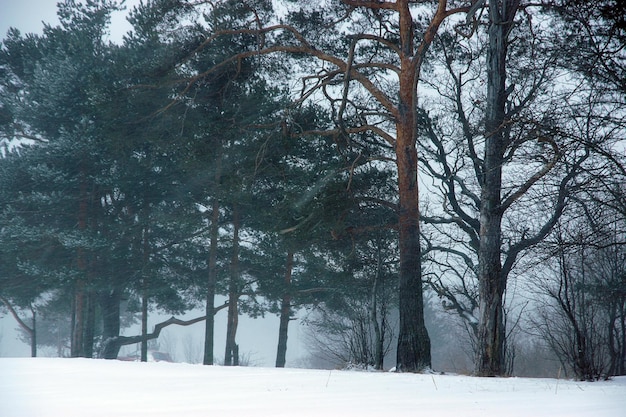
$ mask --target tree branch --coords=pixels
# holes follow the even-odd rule
[[[500,204],[499,209],[502,212],[506,211],[512,204],[522,196],[538,181],[551,171],[560,157],[560,154],[558,146],[552,138],[539,137],[537,142],[549,143],[553,150],[554,154],[552,160],[546,163],[543,168],[532,176],[516,191],[510,195]]]
[[[19,316],[16,310],[15,309],[8,300],[4,297],[0,296],[0,301],[6,306],[10,313],[14,318],[22,329],[32,338],[34,333],[34,329],[33,329],[26,324]]]
[[[103,344],[103,350],[108,350],[108,345],[113,344],[117,345],[118,349],[122,346],[138,343],[158,338],[163,329],[171,325],[187,326],[206,320],[207,316],[205,315],[189,320],[182,320],[172,317],[154,326],[154,331],[145,335],[127,336],[118,336],[107,339]],[[214,314],[229,306],[227,301],[224,304],[214,309]]]

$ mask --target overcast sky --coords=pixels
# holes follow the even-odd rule
[[[0,0],[0,39],[4,39],[10,26],[18,29],[23,33],[42,33],[43,25],[42,21],[54,26],[58,24],[58,20],[56,14],[58,0]],[[125,20],[124,13],[115,13],[112,18],[111,33],[111,40],[118,42],[122,37],[130,28],[128,24]],[[138,4],[140,0],[125,0],[126,9],[131,9],[133,5]]]

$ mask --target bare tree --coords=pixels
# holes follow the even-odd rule
[[[598,91],[585,79],[558,65],[561,53],[558,38],[534,18],[539,16],[546,17],[538,6],[515,1],[493,2],[484,2],[476,12],[474,25],[470,25],[474,38],[468,39],[464,27],[454,26],[443,32],[435,46],[440,53],[434,57],[436,71],[429,73],[424,82],[433,89],[435,98],[426,101],[418,119],[428,140],[422,141],[422,166],[433,180],[428,204],[424,205],[425,236],[427,243],[430,286],[445,300],[445,307],[466,319],[468,328],[477,336],[476,374],[481,375],[500,375],[506,373],[506,364],[507,306],[512,300],[512,291],[507,295],[507,284],[525,270],[525,257],[531,254],[530,250],[548,236],[572,199],[587,186],[591,171],[606,171],[608,164],[600,158],[619,135],[620,130],[606,125],[606,102],[598,101]],[[571,83],[561,83],[562,78],[567,76]]]
[[[390,353],[394,337],[392,323],[389,318],[383,323],[384,327],[379,327],[380,334],[376,332],[374,324],[371,319],[371,307],[367,302],[363,303],[353,300],[351,304],[340,311],[335,311],[327,309],[318,309],[318,313],[314,317],[307,320],[307,324],[312,330],[309,336],[313,354],[337,366],[344,367],[352,366],[376,369],[383,369],[383,363],[386,356]],[[376,339],[382,335],[385,339]]]
[[[559,227],[553,243],[553,257],[545,263],[543,272],[539,273],[536,282],[539,290],[549,301],[537,308],[539,313],[535,323],[541,335],[559,356],[564,366],[572,371],[577,378],[585,380],[592,380],[623,372],[624,354],[624,317],[623,312],[626,301],[623,282],[626,271],[626,254],[616,246],[600,248],[596,246],[598,239],[597,233],[585,233],[590,231],[587,226],[576,221],[567,226]]]

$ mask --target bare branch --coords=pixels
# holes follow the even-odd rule
[[[542,241],[552,230],[560,218],[565,208],[570,191],[569,189],[571,180],[579,174],[583,163],[589,158],[589,152],[587,152],[578,159],[569,172],[560,182],[557,196],[553,211],[550,217],[534,235],[529,237],[524,237],[519,241],[511,246],[506,254],[506,258],[502,267],[502,276],[507,276],[511,270],[517,258],[522,251],[531,247]]]
[[[554,154],[552,160],[546,163],[543,168],[532,176],[521,186],[518,189],[502,202],[499,208],[502,212],[506,211],[512,204],[522,196],[538,181],[551,171],[560,157],[560,154],[558,146],[553,138],[539,137],[538,142],[547,143],[552,147]]]

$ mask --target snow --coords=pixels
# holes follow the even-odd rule
[[[430,374],[401,374],[395,373],[208,366],[171,363],[144,363],[81,359],[34,358],[0,358],[0,417],[28,417],[169,416],[201,417],[212,416],[420,416],[534,416],[565,416],[626,417],[626,377],[617,377],[610,381],[586,382],[551,379],[504,378],[480,378],[465,376]]]

